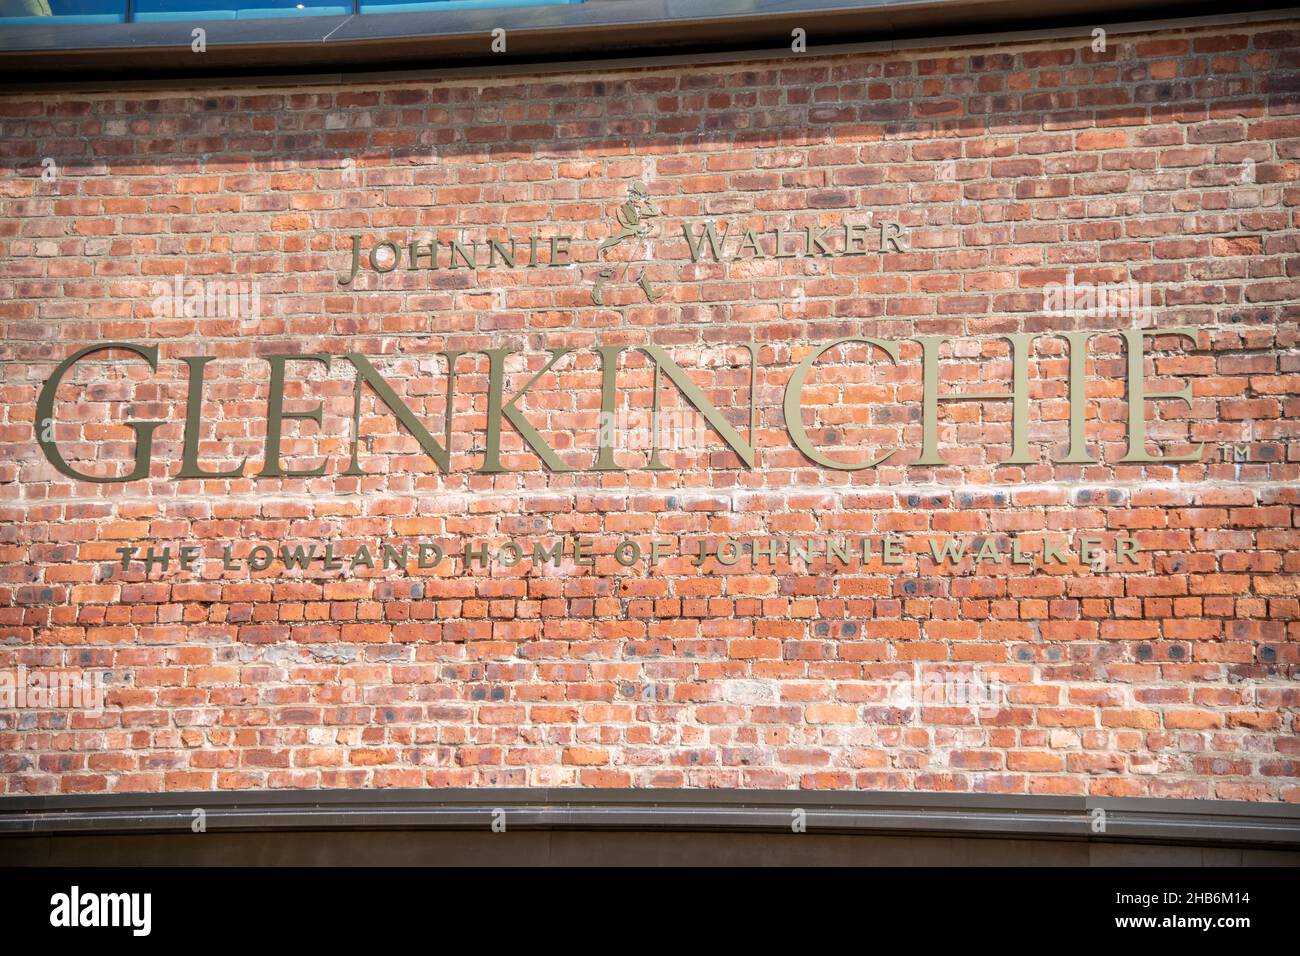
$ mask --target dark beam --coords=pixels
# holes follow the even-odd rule
[[[83,80],[109,87],[124,81],[246,75],[273,76],[327,70],[425,70],[450,67],[501,67],[575,60],[759,49],[789,49],[793,28],[806,30],[810,53],[833,44],[898,41],[910,38],[1012,30],[1107,26],[1116,22],[1225,13],[1222,4],[1179,0],[901,0],[605,0],[589,0],[583,4],[334,17],[297,17],[267,20],[13,27],[0,29],[0,79],[10,88],[52,81]],[[191,52],[191,30],[197,25],[207,28],[207,52]],[[1230,12],[1296,9],[1281,3],[1249,2]],[[490,52],[490,31],[507,29],[507,53]]]

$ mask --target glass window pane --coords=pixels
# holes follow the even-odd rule
[[[299,16],[328,16],[347,15],[353,12],[351,0],[134,0],[132,19],[136,22],[182,22],[212,20],[244,20]]]
[[[225,20],[248,20],[300,16],[344,16],[354,13],[354,0],[133,0],[128,17],[126,0],[0,0],[0,26],[66,24],[108,24],[126,22],[156,23]],[[359,0],[359,13],[366,14],[464,10],[555,5],[580,3],[584,0]]]
[[[422,12],[427,11],[446,11],[462,9],[476,9],[552,5],[583,2],[583,0],[361,0],[360,9],[361,14]]]
[[[45,25],[57,23],[115,23],[125,21],[126,0],[0,0],[0,25]]]

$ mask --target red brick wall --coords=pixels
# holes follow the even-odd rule
[[[1102,54],[1084,37],[1012,45],[549,76],[183,92],[18,95],[0,99],[0,355],[0,667],[91,669],[109,676],[103,713],[33,707],[0,712],[0,793],[541,785],[939,790],[1299,800],[1300,495],[1297,207],[1300,202],[1300,31],[1278,24],[1113,37]],[[643,452],[619,452],[625,471],[594,472],[601,368],[595,345],[662,345],[746,437],[750,383],[743,344],[758,346],[756,466],[748,469],[713,431],[648,472]],[[506,474],[482,474],[490,363],[474,353],[459,359],[450,473],[444,475],[369,390],[363,396],[362,477],[346,476],[355,371],[342,354],[366,354],[437,438],[442,435],[446,351],[508,346],[506,397],[546,365],[546,348],[576,349],[531,386],[518,408],[575,472],[546,471],[509,423],[501,431]],[[1046,316],[1042,290],[1072,273],[1076,282],[1137,282],[1152,293],[1152,328],[1194,327],[1196,344],[1165,335],[1146,341],[1148,389],[1191,388],[1192,401],[1147,402],[1149,453],[1177,454],[1206,441],[1203,463],[1126,465],[1126,317]],[[692,264],[680,226],[714,220],[797,230],[844,220],[905,224],[903,252]],[[572,235],[573,266],[372,272],[343,287],[353,233],[366,240]],[[620,540],[882,539],[904,541],[901,565],[792,560],[697,567],[680,555],[624,568],[609,555]],[[1011,465],[1008,402],[943,403],[939,418],[944,467],[920,466],[921,335],[951,335],[940,364],[944,391],[998,391],[1012,377],[1005,332],[1040,332],[1029,361],[1031,465]],[[333,541],[341,552],[402,538],[442,541],[450,556],[435,569],[222,571],[221,548]],[[75,468],[124,475],[135,449],[127,421],[160,420],[147,481],[91,484],[58,474],[35,442],[37,393],[59,361],[100,340],[159,347],[158,371],[127,353],[103,353],[76,365],[58,394],[53,437]],[[652,305],[628,282],[593,304],[597,250],[632,179],[644,179],[660,211],[648,278],[665,295]],[[1143,547],[1136,564],[935,565],[928,543],[948,536],[1005,547],[1132,535]],[[319,479],[261,478],[271,353],[331,353],[332,368],[289,363],[286,409],[325,405],[322,423],[285,422],[286,465],[331,464]],[[794,362],[845,335],[900,341],[898,364],[863,346],[829,351],[809,377],[803,421],[825,454],[856,463],[897,448],[882,466],[847,472],[816,466],[791,445],[781,405]],[[258,319],[158,316],[153,283],[175,277],[258,282]],[[562,537],[591,539],[595,566],[463,568],[463,545]],[[178,481],[188,373],[181,356],[214,356],[206,371],[201,463],[210,471],[248,456],[247,478]],[[1069,353],[1052,331],[1090,329],[1086,435],[1097,464],[1066,464]],[[955,674],[1002,688],[996,704],[899,700],[893,681]],[[116,548],[202,543],[202,570],[120,568]],[[621,358],[619,400],[649,408],[652,368],[643,352]],[[665,380],[664,409],[686,407]]]

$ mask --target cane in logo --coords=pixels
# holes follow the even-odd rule
[[[635,180],[628,188],[628,197],[613,214],[619,228],[598,245],[597,255],[608,262],[607,252],[625,243],[632,243],[633,249],[630,258],[622,263],[614,262],[600,272],[593,287],[592,298],[596,305],[604,305],[604,289],[607,283],[629,281],[628,275],[634,265],[638,265],[638,277],[635,282],[650,303],[658,300],[664,293],[653,288],[637,256],[636,242],[651,237],[652,225],[648,220],[661,216],[661,212],[647,193],[646,184]]]

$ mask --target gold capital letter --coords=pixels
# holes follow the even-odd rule
[[[531,424],[525,420],[516,405],[517,401],[548,371],[562,358],[574,350],[566,348],[550,349],[551,360],[540,370],[507,402],[503,402],[504,364],[506,357],[515,353],[512,349],[498,348],[482,350],[490,359],[487,433],[485,459],[479,473],[492,473],[506,471],[500,459],[501,418],[507,418],[548,469],[555,471],[570,471],[575,470],[560,459]]]
[[[1069,399],[1070,403],[1069,424],[1070,445],[1068,455],[1055,460],[1060,463],[1093,463],[1097,461],[1088,454],[1084,424],[1086,405],[1086,363],[1088,342],[1095,333],[1088,331],[1057,332],[1057,337],[1067,340],[1069,347]]]
[[[946,336],[917,336],[913,339],[923,346],[923,443],[922,452],[915,465],[942,465],[947,463],[938,453],[938,431],[937,414],[939,401],[987,401],[1010,400],[1013,404],[1012,439],[1012,454],[1005,464],[1034,464],[1038,459],[1029,453],[1027,432],[1028,406],[1028,347],[1037,333],[1010,333],[1000,337],[1010,343],[1013,362],[1013,381],[1010,393],[987,393],[939,395],[938,350],[950,338]]]
[[[1145,401],[1179,399],[1191,404],[1192,399],[1190,383],[1176,391],[1146,393],[1145,386],[1143,352],[1145,338],[1163,335],[1189,339],[1196,344],[1196,330],[1188,327],[1158,330],[1129,329],[1121,333],[1125,340],[1127,356],[1128,446],[1126,455],[1120,459],[1121,463],[1148,463],[1200,461],[1206,444],[1200,443],[1195,451],[1184,455],[1154,456],[1148,455],[1145,449]]]
[[[896,449],[890,450],[872,461],[860,464],[853,464],[836,461],[823,454],[812,445],[802,421],[801,412],[803,390],[814,363],[827,351],[843,344],[853,342],[876,346],[887,354],[895,365],[899,359],[899,344],[867,337],[851,336],[836,340],[807,355],[796,368],[787,386],[784,402],[784,415],[787,429],[794,444],[805,456],[822,466],[839,470],[854,471],[877,466],[890,457]]]
[[[407,405],[403,402],[369,361],[360,353],[346,353],[344,357],[355,367],[358,373],[355,382],[351,458],[349,468],[342,474],[356,476],[363,475],[358,458],[362,383],[368,384],[401,423],[415,438],[425,452],[445,475],[450,469],[450,454],[454,398],[455,362],[464,352],[450,351],[446,353],[448,364],[448,374],[444,423],[444,446],[440,446]]]
[[[56,470],[68,477],[95,483],[121,483],[149,477],[153,432],[165,422],[153,421],[127,423],[136,433],[136,451],[133,470],[127,475],[119,477],[87,475],[73,470],[59,452],[52,436],[53,409],[58,388],[64,374],[81,359],[96,352],[113,349],[127,350],[145,359],[153,370],[157,369],[158,351],[157,346],[140,346],[128,343],[108,342],[83,348],[61,363],[54,371],[42,389],[37,401],[35,429],[38,444]]]
[[[237,466],[227,471],[209,472],[203,470],[198,462],[199,446],[199,431],[202,419],[202,403],[205,367],[214,358],[199,356],[181,358],[189,368],[189,383],[187,397],[187,413],[183,445],[182,467],[175,479],[202,478],[226,478],[242,476],[247,460],[246,455]]]
[[[280,445],[283,420],[287,418],[314,420],[319,427],[323,420],[323,404],[319,404],[313,409],[306,411],[285,412],[283,408],[286,364],[290,360],[313,361],[329,367],[331,359],[330,355],[314,353],[297,355],[271,355],[264,357],[271,366],[271,380],[268,404],[265,461],[263,469],[258,473],[258,477],[311,477],[323,475],[329,462],[325,460],[317,469],[301,470],[286,470],[282,468],[280,457]]]
[[[637,347],[650,356],[655,364],[655,384],[657,389],[659,371],[665,372],[682,394],[705,418],[708,423],[749,468],[755,467],[756,453],[752,445],[756,421],[755,386],[757,345],[750,343],[741,343],[749,351],[751,372],[749,442],[744,441],[736,430],[678,364],[670,358],[662,347],[655,345],[644,345]]]

